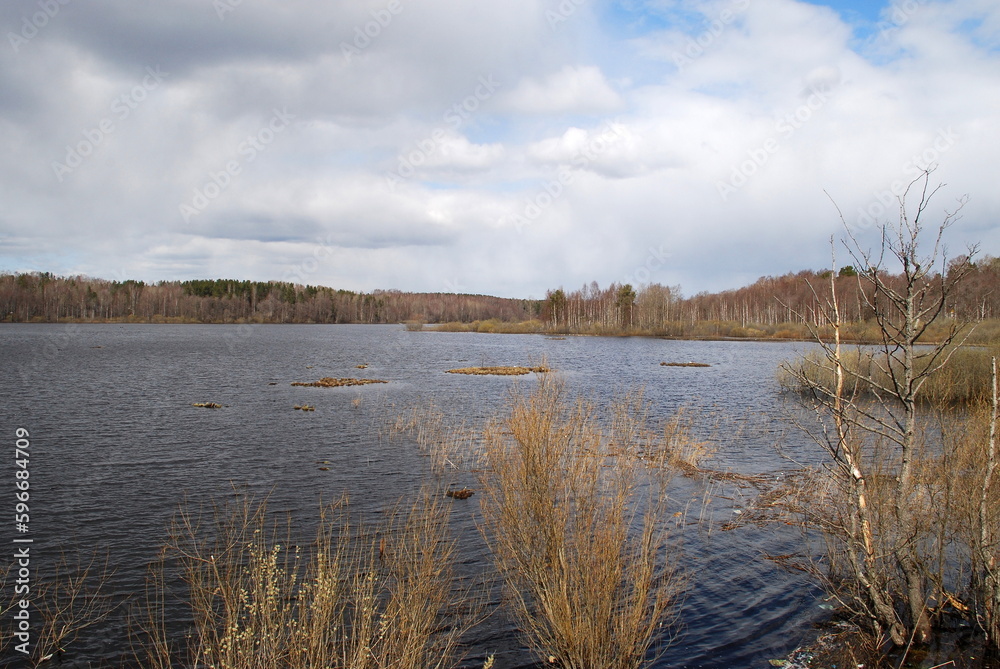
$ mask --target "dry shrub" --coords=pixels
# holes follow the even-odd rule
[[[668,641],[666,624],[679,592],[680,582],[666,544],[666,510],[657,486],[640,487],[639,443],[644,437],[645,406],[636,395],[625,399],[613,413],[610,438],[600,430],[594,407],[585,401],[569,401],[561,382],[545,377],[528,396],[513,393],[508,414],[488,424],[483,442],[488,466],[483,476],[483,508],[485,533],[514,610],[531,647],[542,658],[561,667],[622,669],[641,666]]]
[[[22,657],[26,666],[35,667],[55,660],[74,643],[85,630],[103,622],[117,608],[105,590],[112,573],[106,560],[101,561],[95,554],[86,559],[80,556],[73,558],[63,554],[52,569],[33,573],[29,591],[19,593],[13,586],[18,575],[16,561],[0,574],[0,591],[11,593],[10,601],[0,606],[0,614],[11,627],[0,635],[0,654],[10,657]],[[19,602],[23,599],[30,602],[30,635],[26,648],[29,652],[23,655],[17,647],[24,642],[15,635],[17,622],[13,617],[21,608]]]
[[[471,621],[467,593],[457,589],[452,575],[453,545],[448,536],[448,507],[426,491],[412,507],[393,513],[378,533],[351,523],[345,501],[323,508],[315,540],[303,549],[289,543],[289,528],[272,522],[265,503],[246,496],[217,507],[209,521],[183,508],[176,517],[166,546],[150,578],[144,627],[144,667],[200,666],[233,669],[256,667],[318,668],[328,667],[424,669],[450,666],[455,659],[457,643]],[[178,579],[184,584],[179,597],[189,610],[191,630],[180,638],[167,633],[166,614],[170,585]]]

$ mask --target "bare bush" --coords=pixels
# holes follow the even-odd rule
[[[543,377],[530,395],[512,394],[508,414],[489,423],[483,440],[487,466],[483,479],[482,505],[486,535],[516,615],[532,648],[544,659],[559,666],[576,669],[640,667],[669,640],[667,625],[681,585],[674,561],[668,553],[664,498],[658,485],[640,486],[639,443],[649,440],[645,427],[645,405],[634,396],[623,401],[612,415],[610,436],[599,428],[595,408],[583,400],[570,401],[560,381]]]
[[[312,668],[329,667],[421,669],[450,666],[455,659],[458,639],[470,624],[467,593],[456,587],[452,573],[453,545],[448,538],[448,507],[427,491],[412,507],[396,512],[378,532],[352,525],[344,502],[323,508],[315,541],[304,549],[290,544],[288,527],[275,524],[267,514],[267,504],[247,497],[219,506],[209,521],[184,509],[177,515],[168,542],[152,575],[144,628],[145,667],[205,666],[229,669],[256,667]],[[191,631],[182,638],[170,638],[164,615],[168,587],[176,576],[184,583],[180,598],[190,611]]]
[[[28,642],[18,649],[19,641],[13,628],[0,634],[0,653],[28,651],[22,656],[26,666],[35,667],[59,659],[87,629],[102,623],[117,608],[105,589],[112,574],[106,560],[100,560],[97,555],[72,557],[64,554],[50,570],[43,570],[37,574],[37,583],[30,583],[30,590],[10,589],[11,599],[0,606],[0,615],[13,626],[18,623],[13,618],[16,611],[26,610],[22,602],[28,603],[34,610],[29,614],[40,623]],[[7,591],[6,586],[15,583],[16,567],[7,567],[0,575],[0,591]]]

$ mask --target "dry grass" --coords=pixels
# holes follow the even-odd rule
[[[421,452],[429,458],[432,473],[439,475],[449,471],[454,471],[472,468],[479,465],[480,440],[476,431],[471,429],[461,422],[454,422],[440,409],[432,403],[412,407],[401,412],[383,428],[381,436],[391,439],[406,435],[415,440]]]
[[[448,509],[427,491],[412,507],[395,512],[377,532],[351,523],[345,502],[323,508],[315,540],[303,549],[289,542],[289,527],[274,524],[269,517],[266,503],[243,497],[217,508],[208,520],[183,508],[175,518],[170,538],[149,580],[141,662],[152,669],[198,666],[232,669],[275,667],[294,669],[329,667],[422,669],[450,667],[455,660],[458,639],[471,622],[467,593],[456,588],[452,573],[453,544],[448,537]],[[167,636],[164,614],[171,585],[179,578],[183,585],[179,596],[190,612],[192,631],[180,638]]]
[[[492,366],[470,367],[447,370],[447,373],[473,375],[494,375],[509,376],[526,375],[530,373],[546,373],[552,370],[545,365],[533,366],[535,367],[513,366]]]
[[[320,387],[336,387],[357,386],[371,384],[377,384],[388,383],[387,381],[375,379],[343,378],[324,377],[319,380],[312,382],[292,382],[291,386]]]
[[[922,400],[934,404],[961,404],[985,401],[989,393],[990,373],[990,359],[997,351],[979,347],[961,347],[953,353],[948,365],[931,375],[921,389]],[[778,380],[785,389],[800,392],[809,392],[809,386],[822,389],[829,396],[835,386],[834,367],[822,353],[814,353],[779,368]],[[886,369],[879,369],[878,364],[882,364],[883,356],[870,347],[854,349],[843,354],[843,360],[846,390],[861,395],[871,394],[873,388],[866,376],[883,386],[891,385],[891,379]],[[931,363],[930,359],[925,358],[916,360],[918,371]]]
[[[656,486],[640,487],[641,461],[636,444],[646,436],[643,423],[645,404],[630,398],[614,414],[611,436],[599,429],[594,406],[582,401],[569,402],[560,382],[545,377],[531,395],[512,394],[509,413],[487,426],[484,447],[488,465],[483,477],[482,505],[486,535],[514,611],[528,641],[539,657],[561,667],[579,669],[640,667],[668,641],[667,627],[681,584],[666,544],[666,509]]]

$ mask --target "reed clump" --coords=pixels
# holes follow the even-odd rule
[[[484,531],[515,616],[531,646],[541,659],[559,667],[624,669],[642,666],[668,643],[668,625],[682,587],[674,556],[667,547],[665,497],[656,485],[641,485],[643,467],[637,444],[648,436],[632,402],[627,402],[613,421],[610,435],[600,428],[594,406],[582,400],[570,401],[561,382],[545,376],[532,394],[512,394],[508,412],[486,426],[483,445],[485,460],[481,504],[485,526]]]
[[[931,404],[966,404],[986,401],[990,391],[990,358],[997,354],[997,349],[963,346],[947,353],[950,357],[948,364],[927,377],[921,389],[920,401]],[[897,361],[885,362],[889,358],[877,347],[859,347],[842,352],[841,359],[844,386],[856,397],[890,395],[880,389],[892,387],[892,377],[902,378],[903,373]],[[806,355],[790,365],[782,365],[778,372],[778,381],[785,390],[808,394],[819,388],[824,395],[831,395],[836,385],[836,366],[821,352]],[[935,363],[936,359],[929,348],[924,357],[918,352],[915,361],[915,373],[919,373]]]

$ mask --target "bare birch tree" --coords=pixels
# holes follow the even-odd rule
[[[919,511],[927,498],[915,473],[921,442],[918,426],[918,399],[926,380],[943,368],[970,331],[966,323],[951,318],[935,343],[918,347],[931,324],[947,318],[948,298],[971,268],[976,247],[958,262],[949,263],[942,236],[957,219],[965,199],[938,224],[930,252],[924,252],[926,210],[941,186],[929,189],[930,171],[925,171],[899,198],[899,221],[880,226],[881,242],[877,252],[866,251],[848,227],[847,248],[858,271],[859,291],[878,328],[879,342],[868,350],[858,350],[847,365],[841,346],[841,318],[833,275],[829,297],[823,301],[826,321],[832,325],[832,341],[811,330],[822,351],[826,372],[832,372],[832,383],[808,363],[789,370],[810,393],[821,416],[827,419],[822,442],[833,466],[828,469],[846,505],[839,515],[829,514],[821,527],[841,543],[840,559],[848,564],[850,603],[856,611],[867,616],[878,632],[887,632],[896,645],[929,640],[931,623],[928,613],[928,583],[921,546],[926,522]],[[889,264],[898,265],[899,275],[891,274]],[[873,479],[880,483],[877,495],[871,488]],[[918,196],[915,208],[906,203]]]

